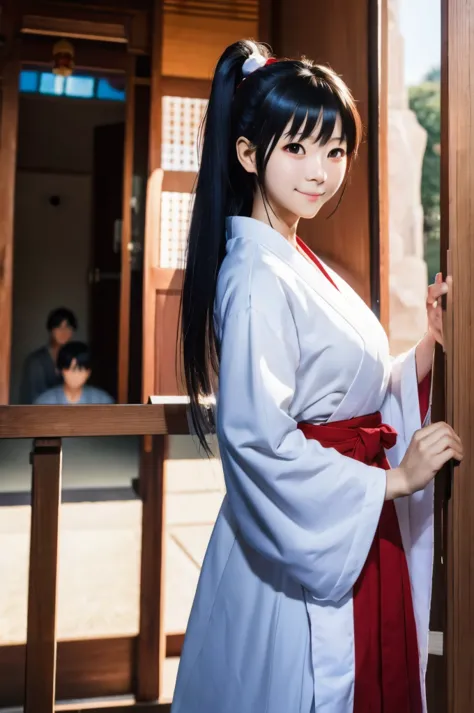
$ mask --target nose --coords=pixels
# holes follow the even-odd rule
[[[306,180],[310,182],[315,181],[319,185],[325,183],[327,179],[327,173],[320,158],[318,157],[311,163]]]

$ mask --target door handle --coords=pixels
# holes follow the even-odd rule
[[[121,272],[103,272],[98,268],[94,268],[89,271],[89,284],[96,284],[103,281],[121,280]]]

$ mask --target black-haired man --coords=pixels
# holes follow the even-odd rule
[[[40,395],[49,389],[62,383],[62,378],[56,367],[56,361],[59,350],[70,340],[77,329],[77,319],[72,311],[63,306],[52,311],[48,316],[46,326],[49,336],[48,344],[31,353],[25,361],[20,388],[20,404],[33,404]]]
[[[109,404],[113,403],[113,399],[104,391],[87,384],[91,374],[91,362],[90,353],[87,345],[81,342],[70,341],[60,349],[57,359],[57,367],[62,377],[62,384],[48,390],[36,399],[35,404],[42,405],[60,405]]]

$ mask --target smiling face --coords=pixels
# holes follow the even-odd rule
[[[331,139],[325,144],[318,140],[319,134],[319,124],[311,136],[301,141],[296,137],[288,137],[287,129],[280,138],[273,151],[266,166],[264,185],[266,197],[274,213],[288,224],[295,222],[300,218],[313,218],[321,208],[326,203],[335,195],[343,183],[347,168],[347,144],[342,138],[342,122],[338,116]]]
[[[296,225],[300,218],[311,219],[339,190],[344,180],[347,169],[347,143],[343,136],[343,130],[341,118],[337,116],[331,136],[326,142],[321,140],[320,135],[324,117],[322,112],[320,119],[309,137],[303,139],[304,125],[296,136],[291,135],[290,130],[292,122],[288,124],[275,146],[266,165],[263,183],[264,193],[258,188],[255,193],[252,216],[269,223],[284,234],[286,228]],[[241,165],[250,173],[256,173],[255,148],[242,136],[237,143],[237,152]]]

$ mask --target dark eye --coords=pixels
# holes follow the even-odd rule
[[[334,149],[333,149],[329,152],[328,157],[331,158],[343,158],[346,156],[346,152],[344,148],[339,147]]]
[[[285,149],[288,152],[295,155],[301,155],[305,154],[305,150],[303,146],[301,144],[297,143],[291,143],[286,146]]]

